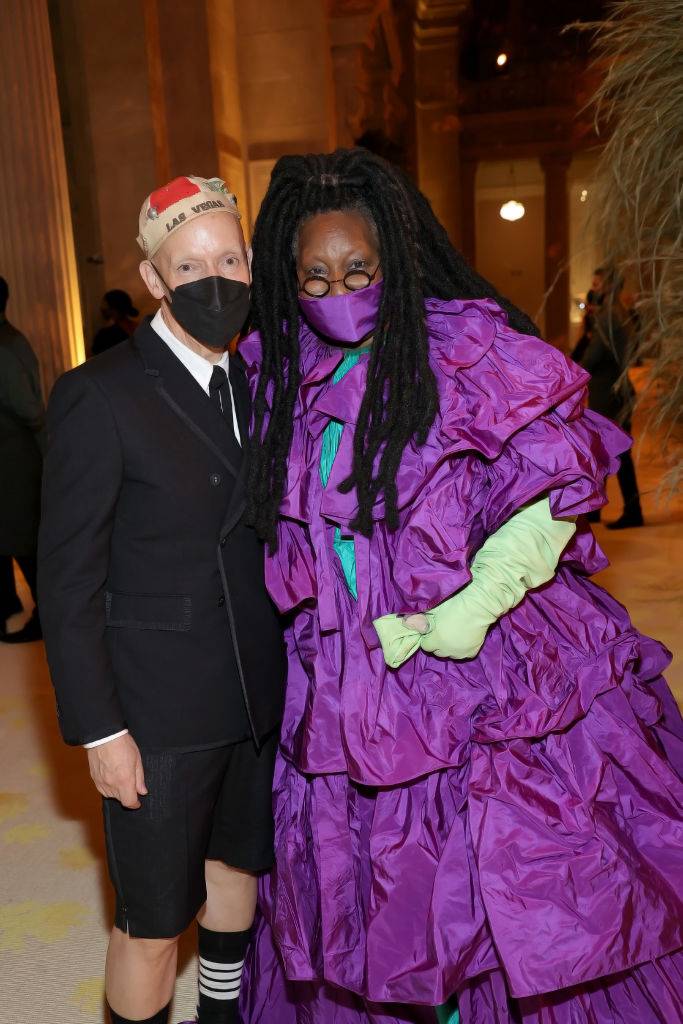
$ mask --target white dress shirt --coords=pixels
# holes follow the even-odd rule
[[[200,354],[192,350],[175,336],[163,318],[160,308],[151,322],[151,326],[179,360],[191,374],[209,397],[209,386],[214,366],[221,366],[227,375],[231,404],[233,427],[236,439],[240,445],[242,444],[233,392],[229,374],[229,352],[226,350],[217,362],[212,362]],[[84,745],[87,750],[101,745],[128,733],[127,728],[116,733]]]
[[[173,334],[163,318],[160,308],[151,322],[151,326],[166,343],[173,353],[191,374],[209,396],[209,386],[214,366],[223,368],[228,378],[228,382],[232,411],[233,428],[237,441],[241,446],[241,439],[232,387],[229,376],[229,352],[226,350],[218,361],[214,363],[188,347]]]

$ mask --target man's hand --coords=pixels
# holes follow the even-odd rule
[[[415,631],[423,635],[428,634],[430,629],[429,621],[426,615],[422,613],[414,613],[414,614],[404,616],[404,622],[407,628]]]
[[[124,807],[135,810],[141,806],[139,796],[147,794],[141,757],[138,747],[130,734],[126,734],[87,751],[91,776],[99,793],[105,797],[119,800]]]

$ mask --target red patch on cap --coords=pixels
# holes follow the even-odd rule
[[[151,208],[154,208],[158,214],[163,213],[170,206],[182,200],[200,192],[200,188],[188,178],[183,176],[178,177],[167,184],[151,193],[149,202]]]

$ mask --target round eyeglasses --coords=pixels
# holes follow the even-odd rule
[[[342,282],[347,290],[352,292],[362,290],[371,284],[379,269],[379,263],[372,273],[362,270],[352,270],[339,279],[331,280],[319,275],[312,275],[306,278],[299,289],[311,298],[321,298],[328,295],[333,284]]]

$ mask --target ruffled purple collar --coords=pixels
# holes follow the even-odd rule
[[[442,300],[431,298],[424,301],[430,349],[430,362],[438,384],[440,411],[427,444],[478,450],[489,459],[499,454],[503,439],[538,415],[540,411],[559,404],[585,387],[588,375],[551,346],[536,337],[520,334],[509,327],[506,314],[493,299]],[[365,389],[369,360],[362,360],[338,383],[330,387],[331,378],[343,357],[342,349],[329,347],[302,321],[300,339],[301,379],[296,417],[305,419],[307,429],[315,438],[321,434],[330,418],[355,425]],[[254,331],[239,346],[245,364],[253,393],[256,387],[261,359],[260,336]]]

